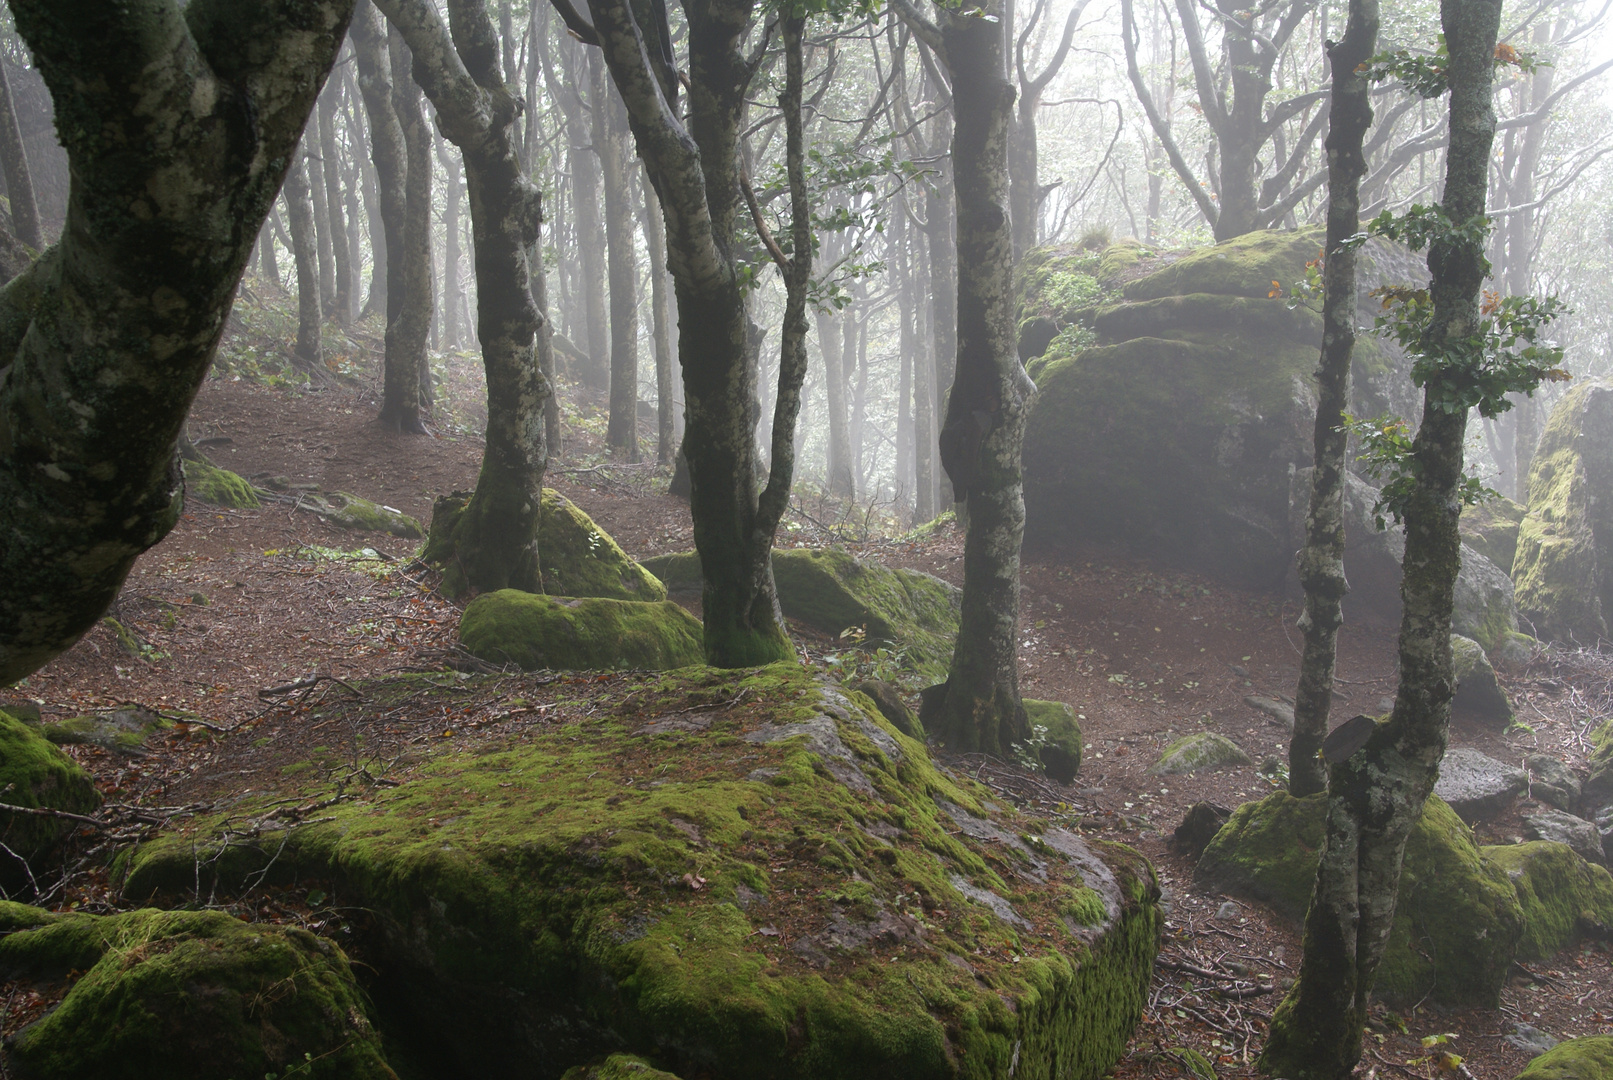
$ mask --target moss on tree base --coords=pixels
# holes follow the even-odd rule
[[[747,673],[699,669],[643,679],[620,706],[576,723],[537,726],[504,744],[431,757],[399,787],[329,808],[329,820],[224,848],[213,837],[219,821],[199,819],[148,844],[131,859],[127,895],[188,894],[196,887],[196,850],[205,851],[202,888],[228,890],[256,870],[328,880],[339,902],[373,911],[376,928],[364,956],[378,970],[378,1024],[423,1049],[438,1075],[557,1075],[567,1066],[627,1052],[681,1076],[800,1078],[883,1075],[908,1078],[1055,1076],[1095,1080],[1115,1063],[1143,1009],[1160,927],[1157,882],[1141,856],[990,805],[985,790],[936,770],[922,746],[800,665],[780,664]]]

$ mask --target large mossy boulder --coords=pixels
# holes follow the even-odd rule
[[[1594,1035],[1564,1041],[1542,1054],[1532,1059],[1515,1080],[1613,1080],[1613,1035]]]
[[[843,1076],[925,1078],[1055,1076],[1097,1080],[1118,1060],[1144,1008],[1161,925],[1158,883],[1143,857],[994,803],[988,791],[933,765],[924,747],[809,669],[787,662],[745,673],[702,669],[640,679],[620,705],[463,751],[443,750],[416,767],[401,784],[321,810],[323,820],[242,843],[217,837],[226,819],[199,817],[145,845],[130,858],[125,896],[192,895],[201,852],[202,890],[227,894],[260,872],[330,881],[331,903],[368,912],[364,956],[375,972],[376,1023],[432,1076],[548,1076],[612,1053],[636,1054],[679,1076],[789,1080]]]
[[[1509,575],[1515,560],[1518,533],[1527,508],[1501,495],[1463,508],[1459,525],[1462,542],[1482,555]]]
[[[480,595],[467,606],[460,623],[460,642],[468,652],[494,664],[514,664],[525,670],[552,669],[671,669],[703,663],[702,624],[681,607],[669,601],[645,602],[592,598],[558,598],[508,589]]]
[[[1608,633],[1608,617],[1613,607],[1613,488],[1613,381],[1593,380],[1575,386],[1555,405],[1534,457],[1528,480],[1528,510],[1518,530],[1513,574],[1518,608],[1540,638],[1594,644]]]
[[[1316,312],[1269,297],[1274,280],[1286,287],[1304,277],[1306,263],[1318,256],[1323,233],[1310,230],[1254,233],[1190,254],[1124,286],[1122,302],[1069,313],[1089,326],[1097,342],[1085,348],[1065,334],[1028,367],[1040,390],[1027,427],[1024,451],[1028,543],[1111,544],[1254,587],[1279,588],[1293,560],[1297,540],[1290,528],[1290,477],[1312,460],[1315,366],[1322,325]],[[1355,350],[1351,412],[1368,417],[1387,411],[1410,415],[1416,398],[1402,362],[1389,344],[1365,338]],[[1380,243],[1369,250],[1363,288],[1402,276],[1400,265],[1374,273],[1371,261],[1394,250]],[[1046,301],[1026,294],[1021,311]]]
[[[185,459],[182,463],[186,494],[201,501],[227,508],[256,508],[261,504],[257,494],[250,482],[233,472],[221,468],[205,460]]]
[[[45,981],[74,980],[61,1004],[19,1032],[6,1048],[10,1074],[26,1080],[171,1080],[238,1080],[274,1075],[351,1080],[397,1080],[385,1058],[345,955],[334,943],[297,928],[246,923],[220,912],[142,910],[119,915],[56,914],[12,903],[0,903],[0,971],[6,978]]]
[[[1495,1005],[1524,931],[1524,913],[1506,871],[1482,858],[1470,829],[1437,797],[1430,797],[1407,842],[1393,929],[1377,977],[1376,992],[1394,1004],[1414,1003],[1429,994],[1443,1003]],[[1308,906],[1325,829],[1325,795],[1297,799],[1279,791],[1261,801],[1241,805],[1206,847],[1195,872],[1201,886],[1263,902],[1290,920],[1301,921]]]
[[[89,774],[43,735],[40,730],[0,710],[0,802],[27,808],[45,808],[87,815],[99,807],[101,799]],[[74,826],[70,820],[55,817],[0,811],[0,842],[30,864],[46,855]],[[11,855],[0,856],[0,885],[13,893],[30,878],[30,873]]]
[[[540,507],[538,544],[544,594],[554,596],[603,598],[638,601],[663,601],[668,593],[660,580],[624,552],[617,542],[571,501],[552,489],[544,488]],[[421,559],[443,569],[443,591],[452,597],[465,593],[467,584],[453,557],[453,529],[473,493],[458,491],[435,499],[429,535]]]
[[[1518,944],[1517,958],[1527,963],[1547,959],[1589,934],[1603,935],[1613,924],[1613,877],[1605,867],[1590,864],[1564,843],[1540,840],[1519,844],[1481,847],[1480,852],[1488,863],[1500,869],[1514,886],[1523,914],[1523,932]]]
[[[932,683],[946,679],[957,632],[961,592],[956,586],[921,571],[886,567],[836,548],[814,549],[774,549],[772,567],[783,614],[833,636],[855,627],[865,648],[890,646],[899,653],[897,666],[919,682]],[[688,552],[647,559],[645,566],[675,592],[699,589],[703,581],[697,552]]]

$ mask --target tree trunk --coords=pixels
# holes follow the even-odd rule
[[[306,152],[300,147],[284,181],[284,191],[297,273],[299,322],[295,352],[298,367],[311,372],[319,371],[323,366],[321,339],[322,312],[314,208],[310,199],[310,185],[305,169]]]
[[[350,258],[349,237],[344,218],[340,160],[337,150],[335,123],[339,87],[332,84],[322,93],[316,108],[320,152],[324,162],[325,202],[329,218],[334,281],[332,311],[339,325],[347,327],[352,318],[354,267]]]
[[[460,250],[460,205],[463,192],[460,166],[454,155],[446,149],[440,136],[436,136],[434,140],[438,157],[442,164],[447,177],[444,204],[443,338],[448,349],[458,349],[463,342],[459,321],[462,286],[459,272]]]
[[[313,212],[313,222],[316,245],[319,292],[322,313],[331,311],[335,303],[334,235],[331,231],[325,174],[318,120],[318,107],[316,102],[315,115],[305,133],[302,148]]]
[[[527,252],[537,241],[542,216],[540,194],[524,174],[511,134],[521,104],[499,73],[497,37],[482,0],[448,0],[451,31],[442,24],[432,0],[381,0],[380,5],[413,51],[413,77],[433,101],[443,133],[463,154],[473,233],[478,305],[478,332],[488,387],[486,443],[475,494],[451,527],[450,579],[478,592],[508,588],[541,591],[538,522],[547,452],[544,436],[544,408],[551,389],[533,354],[542,319],[533,302]]]
[[[387,355],[390,362],[396,346],[399,384],[411,379],[415,385],[413,414],[404,403],[390,417],[383,406],[382,423],[390,422],[407,431],[422,430],[435,396],[427,346],[434,306],[434,283],[432,251],[431,134],[422,111],[420,87],[410,75],[412,55],[400,32],[389,33],[393,105],[403,137],[406,160],[404,171],[404,223],[402,252],[392,248],[393,264],[399,274],[388,287],[401,286],[401,298],[396,307],[396,318],[389,321]]]
[[[590,146],[591,136],[584,116],[585,108],[599,108],[597,100],[586,105],[580,95],[582,80],[570,41],[561,41],[560,52],[566,82],[557,96],[565,118],[572,177],[572,202],[581,295],[584,337],[575,342],[586,350],[588,361],[573,374],[591,389],[606,389],[609,380],[605,237],[600,211],[601,175],[599,157]]]
[[[118,4],[11,0],[15,22],[52,94],[57,115],[80,118],[58,131],[74,175],[62,240],[0,292],[0,352],[7,374],[0,386],[0,589],[0,686],[22,679],[79,640],[114,600],[136,557],[168,534],[183,508],[183,481],[175,450],[188,408],[208,370],[261,222],[277,194],[305,123],[342,39],[352,5],[344,0],[269,0],[251,5],[195,0],[183,12],[174,0],[127,0]]]
[[[1328,729],[1342,601],[1348,589],[1344,571],[1345,533],[1343,506],[1347,435],[1342,426],[1349,403],[1349,383],[1357,314],[1356,249],[1343,243],[1359,231],[1359,185],[1366,168],[1362,145],[1373,118],[1368,81],[1357,69],[1374,53],[1378,26],[1378,0],[1352,0],[1345,39],[1327,49],[1333,77],[1327,150],[1330,174],[1324,273],[1323,339],[1318,372],[1318,408],[1314,428],[1314,466],[1304,545],[1299,556],[1299,576],[1306,598],[1299,625],[1305,637],[1295,700],[1295,724],[1289,752],[1290,793],[1299,798],[1326,789],[1326,765],[1319,754]]]
[[[848,500],[854,498],[853,474],[850,457],[850,445],[842,332],[842,315],[837,312],[819,312],[816,317],[819,345],[823,360],[828,433],[826,445],[826,472],[829,493],[834,497]]]
[[[1467,406],[1445,411],[1446,400],[1462,400],[1457,386],[1464,373],[1439,370],[1426,382],[1423,417],[1412,448],[1417,483],[1404,510],[1406,537],[1399,646],[1400,682],[1392,715],[1381,725],[1364,716],[1350,723],[1368,736],[1357,751],[1342,737],[1329,776],[1327,837],[1306,922],[1304,959],[1299,981],[1276,1010],[1262,1068],[1287,1070],[1290,1080],[1343,1080],[1358,1061],[1369,996],[1392,926],[1405,841],[1436,781],[1447,743],[1453,682],[1450,625],[1460,554],[1458,485],[1461,480]],[[1449,52],[1450,142],[1442,207],[1450,221],[1464,224],[1483,214],[1495,121],[1491,92],[1493,56],[1501,10],[1500,0],[1442,0],[1442,23]],[[1478,297],[1486,269],[1482,241],[1445,235],[1435,239],[1428,256],[1434,312],[1424,338],[1431,350],[1464,352],[1478,320]]]
[[[604,65],[595,53],[590,53],[589,66],[593,78],[593,143],[601,165],[609,273],[610,377],[607,446],[624,451],[627,462],[640,461],[637,424],[638,372],[638,332],[637,265],[629,171],[632,160],[625,109],[605,76]]]
[[[16,237],[37,252],[45,246],[36,204],[30,168],[15,113],[6,65],[0,60],[0,166],[3,166],[12,221]]]
[[[666,246],[662,209],[647,173],[643,176],[642,225],[650,260],[652,326],[657,392],[657,463],[664,465],[671,464],[677,454],[674,361]]]
[[[1007,140],[1015,91],[1004,75],[1004,28],[1000,19],[962,14],[943,10],[942,41],[952,85],[955,127],[952,152],[957,211],[958,306],[957,369],[940,443],[942,461],[959,500],[967,500],[968,518],[960,625],[937,733],[952,749],[1008,756],[1029,731],[1017,677],[1018,573],[1024,518],[1021,454],[1025,424],[1035,388],[1018,360],[1012,299],[1012,245],[1008,203]]]

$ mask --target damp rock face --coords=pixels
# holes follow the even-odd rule
[[[1528,787],[1528,776],[1523,770],[1496,760],[1470,748],[1454,748],[1449,750],[1440,765],[1440,774],[1434,793],[1444,801],[1465,821],[1470,823],[1491,819],[1505,812]]]
[[[180,1076],[202,1080],[227,1080],[278,1073],[328,1080],[395,1080],[345,955],[334,943],[299,929],[243,922],[220,912],[137,911],[119,915],[56,914],[14,903],[0,903],[0,969],[9,977],[56,982],[72,972],[81,972],[60,1005],[21,1031],[5,1051],[12,1075],[40,1080],[71,1080],[91,1076],[113,1080],[151,1080]]]
[[[1394,926],[1377,978],[1376,992],[1392,1003],[1414,1003],[1427,994],[1449,1004],[1495,1004],[1523,934],[1524,915],[1507,872],[1483,860],[1470,830],[1440,798],[1432,796],[1408,839]],[[1297,799],[1279,791],[1265,799],[1240,806],[1207,846],[1196,868],[1196,878],[1203,887],[1263,902],[1292,921],[1304,920],[1325,830],[1325,795]]]
[[[921,571],[889,568],[835,549],[774,549],[772,561],[781,610],[785,615],[834,636],[853,628],[863,648],[887,647],[894,652],[894,666],[923,684],[946,679],[957,631],[961,589]],[[674,591],[696,591],[703,585],[698,553],[689,552],[650,558],[644,565]]]
[[[1613,601],[1613,423],[1613,382],[1594,380],[1575,385],[1553,409],[1532,463],[1528,483],[1528,510],[1519,527],[1513,571],[1519,612],[1531,621],[1542,638],[1591,644],[1608,633],[1609,604]]]
[[[196,849],[217,856],[200,887],[227,893],[256,871],[331,881],[334,903],[359,905],[374,915],[363,953],[375,970],[375,1024],[427,1075],[554,1075],[573,1064],[633,1071],[584,1074],[639,1076],[638,1066],[606,1058],[623,1053],[667,1074],[722,1078],[890,1075],[917,1078],[1060,1076],[1097,1080],[1118,1060],[1145,1004],[1161,923],[1157,880],[1143,857],[994,803],[987,789],[935,767],[922,744],[902,734],[864,701],[795,664],[742,672],[703,669],[644,677],[631,685],[631,698],[576,723],[541,725],[508,744],[430,756],[399,786],[328,808],[328,820],[226,848],[213,838],[220,821],[202,820],[144,846],[130,859],[126,896],[188,895],[196,888]]]
[[[1274,279],[1286,286],[1301,278],[1323,242],[1320,229],[1259,232],[1204,249],[1126,284],[1118,303],[1107,293],[1053,313],[1046,296],[1063,278],[1027,276],[1020,311],[1083,325],[1090,331],[1085,340],[1060,335],[1027,368],[1040,389],[1024,438],[1027,543],[1110,544],[1257,588],[1281,588],[1297,542],[1290,528],[1290,474],[1311,464],[1315,405],[1313,377],[1321,326],[1318,314],[1268,297]],[[1416,398],[1404,360],[1378,339],[1362,338],[1354,355],[1352,413],[1413,415]],[[1416,271],[1414,260],[1396,260],[1386,245],[1369,245],[1366,262],[1382,263],[1362,274],[1363,291]]]
[[[507,589],[481,595],[467,606],[460,623],[460,641],[476,657],[495,664],[514,664],[524,670],[670,669],[700,664],[704,657],[701,625],[692,615],[671,601],[639,602],[595,598],[557,598]]]

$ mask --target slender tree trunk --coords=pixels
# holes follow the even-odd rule
[[[667,256],[661,206],[647,173],[643,177],[642,225],[650,260],[652,326],[657,392],[657,463],[664,465],[671,464],[677,453],[674,363]]]
[[[826,447],[826,467],[829,493],[836,498],[849,499],[854,498],[854,487],[850,456],[850,442],[846,394],[847,386],[845,373],[841,314],[820,312],[816,317],[819,344],[824,363],[824,377],[828,432]]]
[[[610,378],[607,446],[625,451],[626,461],[637,462],[640,458],[637,425],[638,371],[638,273],[629,172],[633,158],[625,109],[609,82],[598,53],[590,53],[589,67],[593,77],[593,141],[601,166],[609,272]]]
[[[533,299],[527,252],[537,241],[542,216],[540,194],[526,177],[511,134],[521,104],[499,72],[497,36],[482,0],[447,0],[452,36],[437,14],[434,0],[382,0],[380,5],[404,36],[412,52],[414,79],[432,99],[443,134],[463,152],[473,232],[478,304],[478,332],[488,387],[486,445],[475,493],[444,537],[435,527],[433,541],[448,544],[449,578],[479,592],[506,588],[541,590],[538,524],[547,449],[544,439],[544,407],[551,390],[533,354],[542,321]]]
[[[933,356],[933,384],[936,388],[936,416],[944,416],[955,372],[957,347],[957,297],[955,217],[956,210],[951,161],[947,159],[937,163],[925,188],[925,199],[931,306],[930,318]],[[933,122],[935,129],[932,141],[935,145],[949,145],[952,135],[951,111],[940,112]],[[956,500],[945,477],[936,476],[941,491],[938,497],[943,504]]]
[[[313,211],[313,223],[316,242],[321,307],[322,313],[333,310],[335,300],[334,236],[331,231],[322,146],[319,130],[316,104],[316,114],[305,133],[302,147]]]
[[[432,250],[431,134],[422,110],[420,87],[410,75],[412,55],[400,32],[389,33],[393,103],[403,137],[406,162],[404,173],[404,223],[402,252],[393,249],[394,264],[399,272],[395,282],[401,285],[401,300],[388,327],[388,343],[396,342],[399,384],[412,379],[415,385],[413,415],[401,401],[397,412],[388,416],[383,405],[382,423],[390,422],[407,431],[422,430],[435,396],[427,345],[434,305],[434,290]],[[394,348],[389,344],[386,352],[390,361]]]
[[[558,396],[553,390],[555,383],[555,354],[552,325],[550,320],[547,287],[547,276],[544,265],[541,237],[528,250],[530,295],[539,320],[534,346],[535,357],[544,379],[551,389],[544,401],[544,423],[545,443],[549,459],[559,457],[562,451]]]
[[[24,678],[77,641],[113,602],[137,556],[166,536],[183,510],[183,480],[175,450],[187,411],[211,364],[255,238],[295,153],[296,144],[345,32],[352,4],[340,0],[192,5],[188,12],[170,0],[128,0],[115,4],[68,4],[55,0],[10,0],[11,11],[52,96],[63,142],[73,174],[62,239],[0,292],[0,351],[8,370],[0,389],[0,605],[0,686]]]
[[[915,229],[911,234],[914,257],[909,269],[914,282],[915,348],[913,362],[915,513],[915,524],[927,523],[937,515],[936,459],[938,450],[935,426],[936,409],[934,387],[933,333],[928,324],[929,311],[926,302],[930,289],[921,231]]]
[[[913,403],[913,371],[917,350],[917,335],[915,329],[915,313],[918,297],[912,281],[911,253],[907,242],[908,224],[905,201],[899,194],[894,201],[887,236],[893,281],[896,291],[898,323],[898,368],[895,455],[895,496],[899,513],[910,506],[915,491]]]
[[[1008,202],[1007,141],[1015,91],[1004,75],[1004,29],[1001,20],[943,11],[942,35],[952,84],[955,127],[952,154],[957,209],[958,293],[957,371],[940,440],[942,462],[960,499],[966,499],[969,517],[964,556],[965,575],[960,624],[937,734],[953,749],[1009,756],[1013,743],[1027,737],[1028,724],[1019,691],[1017,669],[1019,553],[1024,527],[1021,451],[1025,424],[1035,389],[1018,360],[1012,294],[1012,246]]]
[[[352,318],[354,266],[350,258],[349,237],[343,214],[342,170],[337,148],[335,125],[339,91],[339,86],[332,84],[321,95],[316,110],[320,151],[324,164],[325,202],[329,220],[334,281],[332,311],[339,325],[348,326]]]
[[[322,313],[314,207],[310,198],[310,184],[305,170],[306,152],[300,147],[284,181],[284,189],[297,274],[299,322],[295,353],[298,366],[308,371],[317,371],[323,367],[321,336]]]
[[[1368,1001],[1392,925],[1405,842],[1436,780],[1447,743],[1453,681],[1450,630],[1455,581],[1460,567],[1459,498],[1467,408],[1446,411],[1440,406],[1459,392],[1450,384],[1463,375],[1436,371],[1425,386],[1424,412],[1412,449],[1417,484],[1404,511],[1406,534],[1399,647],[1400,681],[1393,713],[1383,724],[1364,717],[1349,722],[1367,736],[1358,750],[1341,738],[1329,773],[1326,841],[1306,922],[1304,959],[1299,980],[1276,1011],[1262,1068],[1285,1070],[1290,1080],[1343,1080],[1359,1059]],[[1451,222],[1466,223],[1483,214],[1495,119],[1492,100],[1493,55],[1500,18],[1500,0],[1442,0],[1442,22],[1449,54],[1450,142],[1442,207]],[[1481,241],[1440,236],[1429,250],[1433,318],[1424,338],[1432,348],[1463,351],[1479,320],[1478,297],[1487,267]]]
[[[260,231],[260,248],[262,256],[262,275],[266,283],[278,291],[283,287],[275,252],[274,230],[267,222]]]
[[[559,99],[566,122],[572,177],[572,204],[578,261],[584,336],[573,341],[587,352],[589,362],[574,374],[591,389],[606,389],[609,378],[609,354],[606,286],[607,276],[604,227],[601,212],[601,170],[598,154],[590,147],[591,137],[584,108],[600,108],[597,99],[585,105],[580,95],[584,73],[577,71],[571,42],[562,42],[560,51],[567,84],[561,89]],[[580,66],[587,68],[586,56]]]
[[[462,343],[459,319],[462,285],[459,272],[460,250],[460,206],[463,190],[460,165],[454,154],[447,150],[440,136],[434,136],[436,151],[446,174],[444,208],[443,336],[448,349],[458,349]]]
[[[37,210],[30,168],[16,116],[5,62],[0,61],[0,166],[3,166],[12,221],[17,238],[38,252],[44,247],[44,241]]]
[[[1353,0],[1345,39],[1327,49],[1333,76],[1327,154],[1329,165],[1329,198],[1324,270],[1323,340],[1318,371],[1318,409],[1314,427],[1314,466],[1306,528],[1306,542],[1299,555],[1299,575],[1306,601],[1299,624],[1305,638],[1295,701],[1295,724],[1289,752],[1290,792],[1297,798],[1326,790],[1326,766],[1319,753],[1327,733],[1335,669],[1337,632],[1342,623],[1341,603],[1348,589],[1344,571],[1345,531],[1343,508],[1347,436],[1342,426],[1349,403],[1349,388],[1357,309],[1356,249],[1343,243],[1359,231],[1359,184],[1367,169],[1362,147],[1373,118],[1369,84],[1358,68],[1374,53],[1378,26],[1378,0]]]

